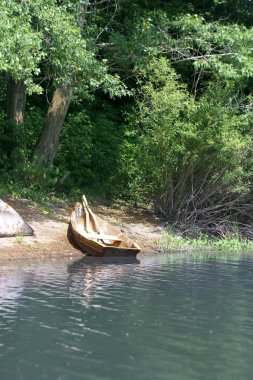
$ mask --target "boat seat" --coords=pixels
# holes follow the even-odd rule
[[[95,233],[85,233],[84,237],[85,236],[87,238],[95,239],[106,240],[117,241],[121,241],[121,240],[118,236],[114,235],[103,234]]]

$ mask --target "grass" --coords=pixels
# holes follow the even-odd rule
[[[227,236],[216,239],[215,238],[211,238],[205,235],[201,235],[200,237],[195,239],[191,238],[183,237],[172,232],[168,230],[165,235],[160,242],[160,246],[162,250],[167,251],[211,251],[236,252],[240,252],[253,251],[253,241],[245,238],[241,237],[236,233],[230,236]]]
[[[16,244],[21,245],[23,241],[23,237],[21,236],[15,236],[15,242]]]
[[[118,202],[111,199],[107,199],[105,195],[101,193],[101,189],[80,188],[74,184],[71,191],[66,192],[61,189],[39,186],[35,184],[29,186],[20,180],[6,176],[1,177],[1,170],[0,172],[0,195],[7,195],[17,199],[22,198],[28,199],[30,201],[39,208],[45,214],[53,214],[54,210],[52,206],[57,206],[66,205],[70,206],[79,201],[80,202],[83,194],[86,195],[88,201],[91,206],[102,205],[110,207],[123,209],[123,206],[130,208],[130,204],[126,202]]]
[[[100,196],[97,193],[86,188],[78,189],[73,183],[73,189],[67,193],[64,191],[58,190],[51,188],[44,188],[39,186],[33,185],[29,186],[25,185],[20,181],[8,178],[7,177],[5,181],[0,178],[0,194],[7,194],[16,198],[24,198],[28,199],[33,202],[39,204],[44,210],[46,214],[50,212],[49,206],[51,203],[58,204],[69,202],[73,203],[80,200],[83,194],[85,194],[91,203],[101,202],[102,203],[106,203],[106,199]]]
[[[45,189],[41,189],[36,187],[30,186],[25,186],[19,182],[10,180],[5,182],[0,182],[0,194],[7,194],[15,198],[25,198],[37,204],[39,204],[45,213],[49,213],[50,211],[48,204],[52,203],[56,204],[60,204],[67,201],[69,199],[64,192],[55,192],[50,189],[49,190]]]

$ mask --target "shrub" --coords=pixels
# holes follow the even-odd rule
[[[213,81],[199,100],[195,100],[190,96],[178,77],[165,59],[155,59],[144,73],[138,105],[130,119],[131,123],[139,130],[139,142],[135,164],[135,177],[132,181],[132,190],[134,194],[145,200],[152,198],[156,207],[170,222],[178,224],[188,233],[192,231],[200,233],[204,231],[216,234],[222,234],[230,231],[235,220],[242,225],[249,223],[251,204],[250,192],[253,167],[252,136],[248,133],[252,126],[252,116],[242,111],[238,100],[238,96],[234,97],[235,86],[226,85],[218,80]],[[243,228],[245,233],[249,234],[251,230]],[[236,98],[238,103],[232,101]]]

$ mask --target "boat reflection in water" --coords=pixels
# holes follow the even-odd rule
[[[128,276],[137,270],[140,261],[134,257],[119,258],[115,257],[106,258],[102,257],[91,257],[87,256],[68,265],[68,271],[70,274],[70,281],[69,288],[70,294],[75,297],[77,295],[82,295],[81,303],[86,307],[90,307],[94,299],[102,294],[106,295],[109,288],[114,287],[118,284],[119,288],[123,277]],[[131,270],[129,267],[131,264]]]
[[[75,296],[84,298],[83,305],[95,295],[97,291],[104,290],[113,284],[120,282],[120,279],[135,268],[141,262],[134,257],[122,258],[112,257],[114,258],[82,257],[84,258],[74,261],[70,258],[39,260],[30,261],[26,260],[15,261],[14,263],[9,262],[1,265],[0,276],[0,310],[10,310],[13,312],[21,302],[24,292],[30,290],[38,294],[33,297],[39,297],[41,290],[45,287],[54,291],[54,286],[66,284],[68,290],[71,297]],[[130,270],[129,264],[132,265]]]

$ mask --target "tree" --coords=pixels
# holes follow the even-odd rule
[[[57,86],[54,92],[44,125],[41,132],[34,154],[35,160],[41,164],[46,165],[54,161],[56,155],[60,135],[69,106],[73,90],[78,87],[82,86],[82,90],[101,86],[112,94],[120,96],[127,93],[123,84],[121,84],[118,77],[107,74],[107,69],[105,61],[99,61],[96,56],[95,41],[87,32],[88,43],[83,37],[87,12],[91,3],[88,1],[81,1],[76,3],[77,11],[74,17],[66,12],[62,14],[62,9],[56,8],[50,9],[48,13],[39,12],[40,18],[38,24],[46,22],[46,26],[49,30],[49,42],[47,48],[51,51],[52,63],[52,69],[51,73],[56,76],[53,81]],[[48,17],[50,13],[50,28],[48,22]],[[52,21],[52,13],[54,17]]]
[[[23,122],[26,92],[30,93],[35,92],[39,93],[43,92],[43,86],[34,82],[39,74],[41,84],[46,82],[51,88],[55,87],[55,93],[52,97],[52,103],[33,155],[38,162],[45,164],[53,161],[55,157],[60,134],[69,105],[73,89],[79,88],[84,93],[95,89],[100,86],[112,95],[119,96],[126,94],[125,87],[120,81],[118,76],[113,76],[107,73],[107,65],[105,60],[101,60],[96,56],[95,37],[91,32],[91,28],[86,27],[85,22],[87,7],[91,5],[89,1],[60,2],[59,4],[53,0],[41,0],[18,2],[13,0],[1,2],[0,9],[3,16],[0,22],[1,51],[0,60],[0,71],[8,73],[9,79],[7,95],[7,105],[6,109],[8,117],[16,120],[17,124]],[[6,24],[8,33],[6,35]]]
[[[23,8],[21,4],[13,1],[2,1],[0,5],[0,12],[1,16],[0,21],[0,72],[6,73],[7,82],[6,111],[7,118],[13,120],[18,124],[23,123],[24,119],[24,113],[26,98],[26,90],[31,91],[38,91],[40,88],[33,83],[33,77],[39,73],[39,63],[43,55],[41,48],[41,35],[39,31],[34,31],[30,23],[31,19],[29,13]],[[13,124],[9,131],[11,133],[13,128]]]

